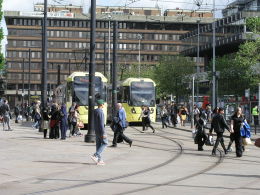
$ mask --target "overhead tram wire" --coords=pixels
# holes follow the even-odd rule
[[[164,3],[165,2],[170,3],[174,3],[172,4],[177,3],[185,4],[194,5],[194,2],[185,2],[177,1],[163,0],[149,0],[152,1],[156,1]],[[203,3],[202,5],[201,3],[201,7],[203,5],[214,5],[211,3],[212,4],[207,3]],[[216,6],[226,7],[225,6],[227,5],[221,4],[217,5]]]

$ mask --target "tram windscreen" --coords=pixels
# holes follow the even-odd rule
[[[73,101],[75,101],[78,105],[82,106],[86,106],[88,105],[89,95],[89,77],[87,76],[76,76],[78,77],[74,77],[73,88],[74,92]],[[95,77],[95,98],[98,99],[106,99],[106,94],[100,77]]]
[[[140,106],[144,105],[149,106],[154,106],[155,104],[155,88],[153,83],[151,82],[132,82],[131,85],[131,105],[134,106]]]

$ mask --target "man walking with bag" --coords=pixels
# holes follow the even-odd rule
[[[96,151],[91,157],[92,160],[99,165],[105,165],[105,163],[102,159],[101,154],[105,148],[108,144],[107,134],[105,130],[105,121],[103,110],[104,105],[104,101],[102,99],[98,99],[100,100],[97,100],[98,108],[94,110],[94,126],[96,137]]]
[[[209,132],[211,136],[213,130],[213,128],[217,135],[217,138],[214,146],[212,151],[212,155],[215,156],[216,154],[216,150],[220,142],[223,149],[226,155],[227,153],[227,152],[226,148],[224,144],[223,134],[226,128],[229,132],[229,126],[227,124],[226,120],[224,118],[223,113],[224,115],[224,110],[223,108],[219,108],[218,112],[213,118],[211,123],[211,127]]]
[[[119,103],[117,104],[118,114],[117,112],[118,124],[117,122],[116,127],[115,129],[113,143],[112,147],[117,147],[118,139],[121,136],[123,140],[124,141],[128,143],[131,148],[132,142],[132,140],[128,138],[128,137],[124,135],[124,131],[127,126],[126,123],[126,113],[121,103]]]

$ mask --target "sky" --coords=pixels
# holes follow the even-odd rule
[[[98,5],[107,6],[124,6],[126,5],[130,7],[155,7],[157,6],[163,9],[173,9],[177,8],[184,9],[190,9],[194,10],[198,9],[198,6],[196,6],[195,2],[202,2],[202,4],[201,9],[212,10],[212,8],[213,0],[96,0],[96,4]],[[3,10],[24,11],[33,11],[33,5],[37,3],[42,3],[45,1],[43,0],[4,0],[3,3]],[[67,4],[79,5],[83,6],[85,10],[88,10],[91,0],[48,0],[48,4],[58,4],[55,2],[60,2],[62,5]],[[216,0],[216,6],[217,12],[216,16],[221,18],[221,9],[222,9],[229,3],[233,2],[235,0]]]

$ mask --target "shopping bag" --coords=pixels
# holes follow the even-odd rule
[[[251,145],[252,143],[250,138],[243,138],[243,145]]]
[[[195,137],[197,133],[197,130],[193,130],[192,133],[192,138],[196,138]]]
[[[212,135],[208,135],[207,138],[206,142],[205,140],[205,145],[209,146],[213,146],[214,144],[214,140]]]
[[[77,126],[79,127],[77,128],[84,128],[84,123],[81,121],[79,121]]]
[[[18,121],[22,121],[23,120],[22,115],[18,115],[17,119]]]

